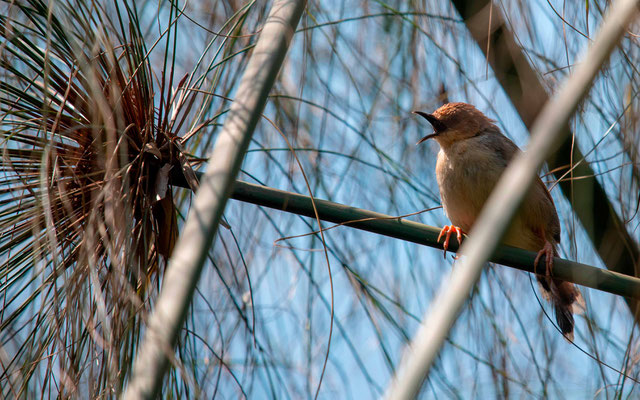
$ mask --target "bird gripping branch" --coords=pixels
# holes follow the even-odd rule
[[[413,112],[423,117],[432,125],[434,132],[422,138],[418,144],[433,138],[440,146],[436,166],[436,175],[443,207],[452,225],[443,227],[439,238],[444,237],[443,247],[446,251],[452,233],[456,233],[457,241],[461,241],[463,232],[469,232],[494,187],[510,161],[521,151],[511,140],[504,136],[494,122],[473,106],[465,103],[446,103],[431,114],[419,111]],[[536,268],[540,258],[545,257],[545,275],[536,275],[544,298],[553,304],[557,323],[565,338],[573,340],[574,321],[573,314],[584,311],[584,301],[578,288],[572,283],[553,278],[553,257],[558,255],[557,246],[560,241],[560,222],[551,196],[541,179],[537,178],[503,238],[503,244],[538,252],[535,262]]]

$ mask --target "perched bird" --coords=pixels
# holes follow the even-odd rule
[[[473,106],[465,103],[447,103],[430,114],[418,111],[413,112],[423,117],[432,125],[434,132],[421,139],[418,144],[433,138],[440,146],[436,167],[436,175],[444,210],[453,225],[442,228],[438,242],[444,235],[445,239],[443,246],[446,252],[451,235],[455,232],[459,243],[463,232],[469,232],[489,195],[510,161],[520,150],[511,140],[504,136],[494,122]],[[546,275],[536,275],[544,298],[553,304],[558,325],[564,336],[573,341],[574,314],[584,309],[584,302],[578,288],[572,283],[552,278],[553,256],[557,256],[557,246],[560,241],[560,223],[552,198],[541,179],[537,178],[503,239],[503,244],[538,252],[535,262],[536,266],[543,254],[546,261]]]

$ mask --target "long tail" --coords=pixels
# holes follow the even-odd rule
[[[584,310],[584,301],[578,288],[572,283],[556,279],[546,276],[536,275],[544,298],[553,304],[557,323],[564,337],[573,342],[574,335],[573,333],[574,327],[574,321],[573,314],[581,314]]]

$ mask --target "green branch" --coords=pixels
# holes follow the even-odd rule
[[[313,199],[319,216],[322,220],[351,227],[432,247],[442,250],[442,244],[436,241],[441,229],[430,226],[371,211],[324,200]],[[568,260],[555,257],[553,271],[555,277],[584,286],[630,298],[640,299],[640,279]],[[315,218],[311,197],[239,181],[236,181],[231,197],[233,199],[308,217]],[[529,272],[534,272],[533,264],[536,256],[535,252],[501,245],[489,261]],[[448,249],[454,252],[458,250],[458,243],[452,239]],[[538,273],[544,274],[544,258],[539,263]]]

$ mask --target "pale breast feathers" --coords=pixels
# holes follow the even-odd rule
[[[513,142],[500,133],[497,127],[493,126],[473,137],[456,143],[445,151],[441,149],[436,166],[439,188],[445,212],[453,223],[468,232],[475,221],[488,197],[509,163],[520,150]],[[559,242],[560,225],[551,197],[539,177],[536,181],[517,218],[516,225],[522,224],[522,228],[535,229],[540,226],[541,219],[549,219],[542,223],[549,228],[545,235]],[[485,151],[468,151],[473,148]]]

